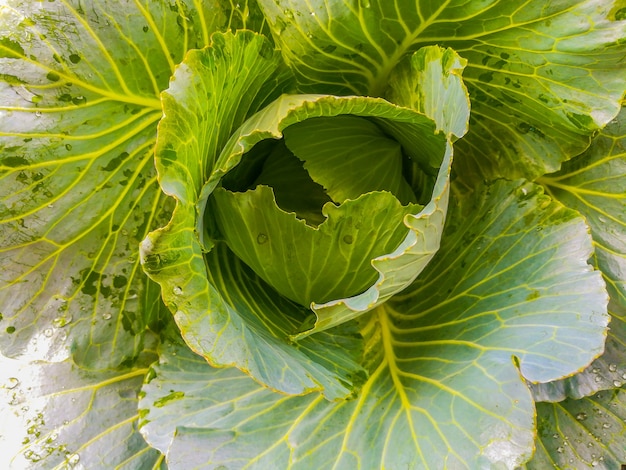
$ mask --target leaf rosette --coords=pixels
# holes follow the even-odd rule
[[[376,97],[293,94],[291,76],[280,55],[263,36],[243,31],[233,34],[216,34],[208,48],[190,52],[173,76],[169,89],[163,93],[164,113],[157,139],[156,164],[162,189],[178,201],[170,225],[152,233],[142,244],[142,266],[159,285],[189,347],[217,366],[235,365],[268,387],[295,395],[321,389],[329,399],[352,394],[367,373],[360,365],[360,334],[349,321],[369,312],[412,283],[438,250],[447,211],[453,140],[465,132],[469,115],[469,99],[460,77],[465,62],[452,51],[432,46],[419,51],[397,73],[416,76],[415,88],[441,100],[435,113],[427,104],[395,102]]]

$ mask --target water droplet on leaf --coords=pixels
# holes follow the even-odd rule
[[[68,315],[69,316],[62,316],[54,318],[52,322],[54,327],[58,328],[62,328],[68,324],[72,321],[72,317]]]
[[[177,286],[173,288],[173,291],[174,295],[182,295],[183,293],[183,289],[180,287]]]
[[[582,421],[586,419],[587,418],[587,414],[583,412],[580,413],[576,415],[576,417],[577,420]]]
[[[347,244],[352,244],[353,242],[353,237],[350,235],[346,235],[343,237],[343,241]]]
[[[75,453],[74,454],[70,454],[68,457],[68,463],[70,466],[74,466],[78,464],[80,460],[80,458],[79,454]]]
[[[617,365],[615,364],[610,364],[608,367],[609,371],[614,372],[617,370]]]
[[[50,328],[46,328],[43,333],[45,337],[52,337],[53,333],[53,330]]]
[[[105,320],[110,320],[112,317],[111,313],[106,312],[108,313],[102,313],[102,318]]]
[[[257,237],[257,243],[263,245],[261,244],[265,244],[268,240],[268,239],[267,235],[263,233],[259,233]]]
[[[13,389],[19,385],[19,381],[18,379],[14,377],[10,377],[7,381],[6,385],[4,386],[8,389]]]

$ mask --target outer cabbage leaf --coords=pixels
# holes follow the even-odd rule
[[[147,298],[146,281],[138,262],[138,245],[150,229],[160,225],[168,206],[157,184],[153,161],[156,126],[161,116],[160,90],[165,87],[174,63],[181,59],[187,48],[201,46],[207,35],[226,17],[209,13],[214,7],[198,11],[192,3],[151,2],[147,7],[136,3],[100,2],[10,2],[0,5],[0,60],[2,65],[0,119],[0,304],[2,308],[2,333],[0,340],[4,353],[13,356],[27,354],[31,359],[64,360],[72,349],[76,361],[88,367],[104,367],[130,361],[142,350],[142,339],[146,324],[143,313],[154,300]]]
[[[276,41],[280,46],[288,63],[296,71],[302,91],[321,93],[384,95],[392,71],[405,55],[429,43],[451,47],[469,62],[464,74],[472,101],[471,133],[461,142],[457,170],[464,178],[500,176],[532,178],[559,169],[560,163],[581,152],[589,143],[589,135],[612,119],[619,110],[619,103],[624,91],[622,59],[626,50],[626,21],[613,21],[624,17],[619,1],[569,0],[560,2],[492,0],[473,2],[451,0],[443,2],[396,0],[325,1],[321,0],[260,0]]]
[[[577,158],[566,163],[560,172],[545,177],[540,180],[546,187],[550,195],[569,207],[576,209],[585,216],[590,226],[595,248],[593,262],[603,273],[611,299],[609,310],[612,316],[605,353],[581,373],[562,381],[543,385],[533,391],[539,400],[558,401],[566,397],[579,398],[592,394],[597,391],[618,387],[626,382],[626,112],[622,111],[618,117],[595,137],[589,150]]]
[[[1,384],[5,390],[0,389],[0,411],[3,417],[3,432],[10,430],[4,426],[11,424],[11,436],[21,441],[22,446],[15,448],[4,447],[0,460],[4,468],[37,470],[60,469],[164,469],[163,456],[157,451],[149,447],[137,430],[140,417],[137,410],[138,394],[149,364],[154,358],[154,354],[147,353],[133,367],[114,370],[86,371],[69,360],[53,363],[38,361],[18,363],[20,367]]]
[[[523,468],[542,470],[548,468],[556,468],[564,470],[578,470],[582,468],[592,468],[600,470],[611,470],[623,468],[626,461],[626,398],[626,391],[623,387],[611,390],[603,391],[589,397],[576,400],[570,399],[557,403],[537,403],[538,434],[537,449],[532,460],[526,464]]]
[[[214,370],[176,346],[162,352],[152,380],[144,388],[142,433],[153,446],[167,453],[167,462],[172,469],[189,467],[268,468],[516,468],[532,456],[534,435],[534,402],[523,380],[548,381],[567,375],[588,364],[602,349],[607,322],[606,295],[601,277],[585,262],[593,248],[582,217],[544,196],[537,185],[501,181],[479,189],[468,199],[453,200],[440,251],[403,299],[395,297],[358,321],[365,341],[364,365],[372,372],[355,399],[333,403],[316,394],[291,398],[266,390],[235,369]]]

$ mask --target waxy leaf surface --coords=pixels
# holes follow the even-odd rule
[[[611,470],[623,468],[626,457],[626,391],[623,387],[604,391],[582,399],[567,399],[558,403],[537,403],[538,436],[536,452],[532,460],[523,467],[529,470],[542,470],[548,468],[557,468],[561,470],[579,470],[583,468],[589,468],[601,470]]]
[[[165,469],[163,456],[157,451],[149,447],[138,431],[139,414],[137,410],[138,394],[150,360],[154,358],[153,354],[141,358],[134,367],[115,370],[86,371],[69,360],[54,363],[40,362],[24,362],[13,378],[9,377],[0,390],[0,411],[5,422],[9,415],[18,423],[10,432],[21,440],[22,448],[12,449],[3,448],[2,462],[7,462],[10,469],[27,469],[39,470],[60,469],[117,469],[121,470],[150,469]]]
[[[618,117],[595,137],[589,150],[575,159],[566,163],[560,172],[540,178],[550,195],[585,216],[590,227],[594,245],[593,263],[602,271],[610,297],[609,309],[611,320],[605,353],[581,373],[562,381],[543,385],[533,391],[539,400],[556,401],[566,397],[579,398],[590,395],[597,391],[618,387],[626,383],[626,170],[626,112],[622,111]]]
[[[297,74],[300,88],[307,92],[384,96],[390,76],[402,58],[423,46],[434,44],[452,48],[468,62],[464,75],[472,102],[471,132],[461,144],[457,167],[466,178],[504,175],[510,178],[522,176],[533,177],[558,169],[561,162],[581,152],[588,144],[591,133],[611,120],[617,113],[624,90],[622,61],[626,46],[623,40],[626,27],[619,1],[569,0],[560,2],[492,0],[477,2],[450,0],[442,2],[398,0],[361,0],[357,2],[314,0],[261,0],[259,4],[266,15],[275,40],[280,46],[287,61]]]
[[[199,467],[260,468],[271,466],[298,468],[474,468],[489,467],[516,468],[532,456],[534,433],[534,403],[524,380],[549,381],[575,372],[601,352],[608,318],[602,279],[586,262],[592,247],[581,217],[542,195],[539,187],[533,184],[498,182],[451,206],[451,221],[463,214],[474,214],[470,224],[446,227],[441,249],[408,294],[387,302],[359,321],[365,344],[363,363],[371,373],[355,399],[332,403],[317,394],[291,398],[268,391],[234,369],[215,370],[177,347],[163,352],[153,380],[144,387],[145,396],[140,405],[146,421],[141,430],[149,443],[166,453],[171,468]],[[581,292],[587,303],[580,306]]]
[[[161,225],[169,207],[157,184],[153,158],[157,123],[162,113],[158,93],[167,86],[168,78],[188,48],[202,46],[216,25],[209,21],[226,21],[222,15],[209,15],[192,3],[153,2],[146,6],[137,3],[99,2],[29,2],[9,1],[0,6],[0,59],[2,63],[0,98],[0,299],[2,314],[0,342],[6,356],[28,355],[29,359],[64,360],[72,349],[76,361],[84,366],[98,368],[130,361],[141,351],[147,312],[159,292],[148,288],[139,263],[138,246],[149,230]]]

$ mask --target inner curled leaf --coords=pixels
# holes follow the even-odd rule
[[[367,289],[379,276],[369,261],[392,251],[405,239],[407,229],[403,222],[404,215],[418,213],[421,208],[411,187],[403,175],[403,168],[412,165],[398,142],[386,135],[372,119],[350,115],[340,115],[331,117],[315,117],[286,127],[281,140],[269,139],[261,142],[242,157],[242,168],[234,172],[236,177],[225,178],[223,187],[215,191],[213,200],[217,226],[230,248],[260,276],[284,296],[303,305],[356,295]]]

